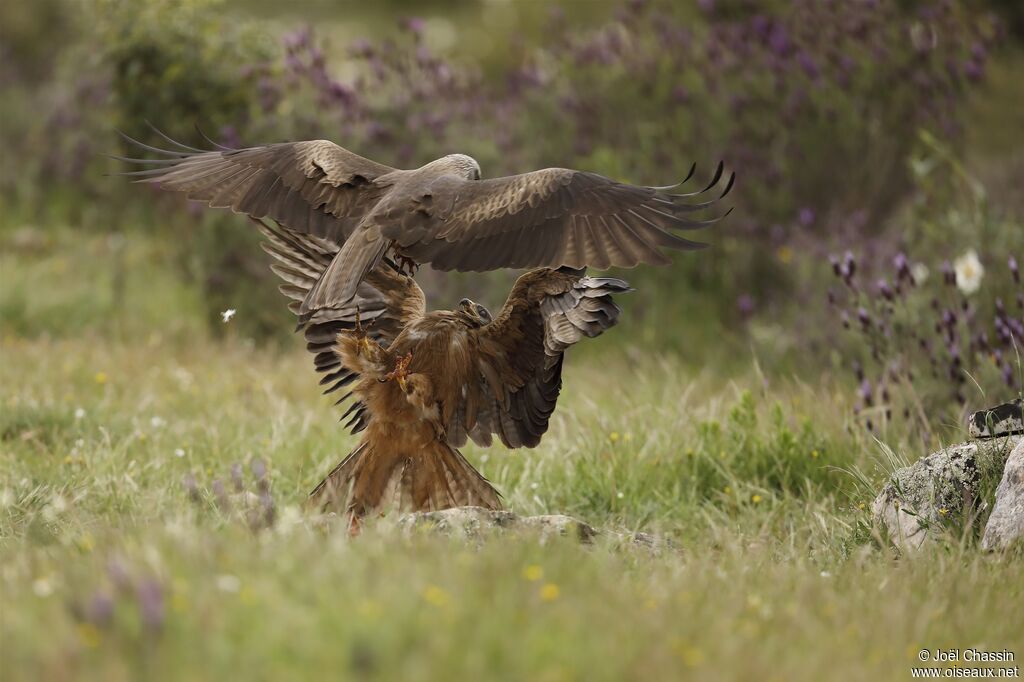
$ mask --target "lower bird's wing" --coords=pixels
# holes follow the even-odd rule
[[[448,385],[441,376],[435,383],[444,393],[442,400],[447,438],[452,445],[459,446],[469,437],[482,446],[490,446],[493,433],[508,447],[535,447],[546,430],[561,389],[561,367],[566,349],[585,337],[596,337],[617,322],[620,310],[612,299],[612,294],[630,291],[628,284],[620,279],[587,277],[580,271],[565,269],[538,269],[526,273],[517,280],[503,308],[492,322],[474,331],[476,344],[467,361],[473,365],[446,374],[463,378],[461,387]]]
[[[357,319],[372,340],[387,348],[406,325],[425,314],[425,296],[413,279],[401,273],[389,262],[383,261],[359,284],[355,297],[340,306],[319,308],[300,315],[301,304],[337,254],[339,247],[333,242],[293,231],[283,226],[271,227],[263,221],[254,220],[266,239],[262,248],[275,259],[272,269],[285,283],[280,286],[281,292],[292,301],[288,307],[301,318],[297,329],[304,330],[308,350],[314,354],[316,370],[323,375],[320,382],[325,387],[325,393],[331,393],[350,385],[360,377],[355,369],[343,365],[334,348],[338,333],[355,330]],[[341,418],[350,420],[345,424],[356,432],[366,427],[366,408],[355,400]],[[351,396],[350,391],[337,400],[339,404]]]

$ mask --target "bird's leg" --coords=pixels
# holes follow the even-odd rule
[[[403,356],[399,357],[396,362],[395,368],[391,372],[387,373],[381,381],[384,382],[396,380],[404,393],[406,390],[406,379],[410,373],[408,369],[413,357],[412,353],[410,352]]]
[[[370,347],[370,343],[367,333],[367,328],[362,325],[361,322],[360,308],[357,304],[355,315],[355,321],[353,333],[358,342],[358,352],[361,353],[368,351]]]
[[[350,537],[355,537],[359,535],[361,531],[361,526],[360,517],[354,509],[349,512],[349,518],[348,533]]]

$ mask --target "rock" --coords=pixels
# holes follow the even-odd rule
[[[458,507],[439,511],[410,513],[402,517],[397,524],[408,532],[423,528],[440,531],[449,534],[457,534],[468,539],[478,539],[488,534],[504,532],[532,532],[538,534],[543,541],[556,537],[568,537],[587,544],[592,542],[599,536],[606,536],[656,551],[665,548],[674,549],[671,542],[646,533],[627,533],[596,529],[585,522],[567,515],[521,516],[507,510],[493,511],[478,507]]]
[[[986,526],[982,542],[982,548],[988,550],[1003,549],[1008,547],[1016,541],[1024,539],[1024,438],[1021,438],[1007,459],[1000,484],[997,488],[994,507]]]
[[[1024,433],[1024,409],[1021,399],[976,412],[970,416],[968,421],[969,433],[972,438],[989,438]]]
[[[975,503],[981,481],[987,477],[994,480],[999,474],[1010,450],[1022,440],[1020,436],[1010,436],[951,446],[923,458],[910,466],[896,470],[872,504],[872,513],[877,523],[886,530],[891,541],[902,550],[915,550],[937,535],[947,519],[960,517],[966,507]]]
[[[457,533],[467,538],[476,538],[494,530],[535,530],[544,538],[557,535],[573,537],[582,542],[590,542],[597,534],[596,530],[580,520],[564,515],[548,515],[523,517],[506,510],[495,511],[477,507],[457,507],[438,511],[409,513],[401,518],[399,525],[406,529],[431,528],[447,533]]]

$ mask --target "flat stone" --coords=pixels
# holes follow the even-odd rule
[[[973,413],[968,420],[969,435],[973,438],[991,438],[1015,434],[1024,434],[1024,407],[1021,400],[1017,400]]]
[[[876,521],[887,533],[894,545],[905,551],[917,550],[929,540],[935,539],[948,519],[960,517],[968,506],[977,503],[979,484],[985,476],[994,477],[999,475],[1010,451],[1021,441],[1021,436],[1010,436],[954,445],[927,456],[909,466],[895,471],[872,504],[872,512]]]
[[[506,532],[518,532],[535,533],[544,541],[556,537],[570,538],[586,544],[592,543],[600,535],[655,551],[675,548],[671,542],[646,533],[630,533],[598,529],[577,518],[561,514],[530,516],[522,516],[506,510],[495,511],[477,507],[460,507],[436,511],[411,513],[404,515],[397,524],[407,532],[417,529],[429,529],[470,539],[479,539],[487,535]]]
[[[1001,481],[997,489],[993,510],[988,520],[982,540],[982,548],[988,550],[1005,549],[1015,542],[1024,540],[1024,438],[1022,438],[1007,458]]]

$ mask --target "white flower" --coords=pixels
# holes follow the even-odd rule
[[[74,413],[74,418],[77,420],[81,420],[86,416],[86,412],[84,408],[78,406]]]
[[[976,251],[971,249],[954,261],[954,268],[957,286],[963,293],[968,295],[973,293],[979,289],[984,272],[984,268],[978,258]]]
[[[153,416],[150,420],[150,424],[152,428],[156,429],[160,428],[166,424],[166,421],[162,417],[158,416]]]
[[[929,269],[923,262],[916,262],[911,267],[911,274],[915,283],[919,285],[924,283],[927,279],[929,274]]]
[[[236,310],[229,308],[221,313],[222,321],[225,323],[229,322],[236,314]]]
[[[535,482],[534,482],[530,484],[530,488],[533,490],[537,490],[539,487],[539,483]]]
[[[174,455],[180,458],[185,456],[185,450],[181,448],[176,448],[174,451]]]
[[[623,499],[624,497],[624,493],[620,491],[616,494],[617,499]]]
[[[226,592],[230,592],[234,593],[239,591],[240,587],[240,581],[238,577],[228,574],[223,574],[216,577],[216,584],[219,590]]]
[[[40,577],[33,581],[32,588],[35,595],[41,598],[45,598],[53,593],[54,589],[52,581],[47,577]]]

